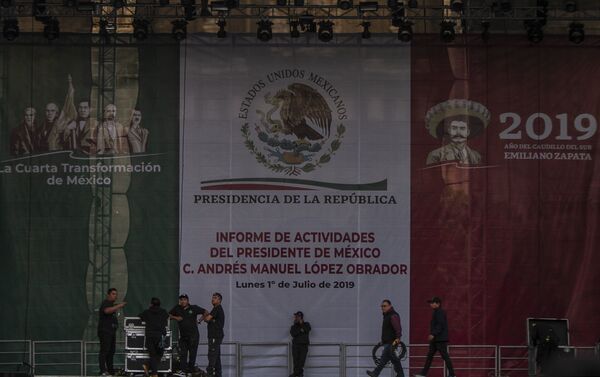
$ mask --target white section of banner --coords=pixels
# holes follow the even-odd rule
[[[410,231],[410,48],[397,46],[370,47],[354,46],[284,46],[228,44],[214,45],[188,42],[182,53],[182,102],[181,292],[189,294],[191,302],[209,309],[212,292],[221,292],[226,316],[224,341],[289,343],[294,311],[301,311],[312,326],[311,342],[376,344],[380,340],[382,319],[380,303],[389,298],[402,319],[403,341],[409,342]],[[280,350],[258,350],[259,357],[245,362],[244,376],[282,376]],[[335,376],[338,372],[322,368],[311,370],[310,376]],[[307,365],[315,363],[313,347]],[[347,375],[365,375],[358,368]]]

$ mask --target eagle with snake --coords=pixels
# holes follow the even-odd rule
[[[266,102],[274,106],[269,110],[266,117],[268,122],[272,125],[271,131],[276,132],[280,132],[287,135],[294,134],[300,141],[309,140],[320,140],[329,136],[332,119],[331,111],[325,99],[314,89],[307,85],[299,83],[292,83],[287,88],[278,91],[271,97],[268,93],[265,97]],[[271,119],[271,115],[279,108],[281,121]],[[314,127],[309,124],[307,120],[314,125]]]

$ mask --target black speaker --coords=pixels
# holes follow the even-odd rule
[[[547,339],[551,339],[552,343],[555,343],[556,346],[566,346],[570,345],[568,319],[541,318],[527,318],[527,343],[531,346],[535,346]]]

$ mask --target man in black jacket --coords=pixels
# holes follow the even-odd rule
[[[391,305],[391,301],[386,299],[382,301],[381,307],[383,314],[383,318],[381,338],[381,343],[383,346],[382,354],[378,364],[373,371],[366,370],[367,375],[373,377],[377,377],[390,361],[393,365],[394,369],[396,373],[396,377],[404,377],[404,374],[400,359],[395,354],[393,348],[399,344],[402,333],[400,318],[398,314]]]
[[[209,313],[203,308],[196,305],[190,305],[188,295],[183,294],[179,296],[179,302],[169,313],[171,318],[178,322],[179,332],[179,351],[181,367],[182,371],[190,373],[194,372],[196,358],[199,341],[199,335],[197,319],[197,315],[205,315]]]
[[[225,319],[224,311],[221,305],[222,301],[222,295],[219,293],[213,293],[211,301],[213,306],[212,311],[203,318],[207,323],[208,347],[208,364],[207,371],[210,377],[222,377],[222,369],[220,355],[220,347],[224,337],[224,331],[223,331]]]
[[[429,350],[425,364],[420,375],[416,375],[416,377],[425,377],[427,374],[432,362],[434,355],[438,351],[445,362],[449,373],[449,377],[455,377],[453,366],[447,350],[449,338],[448,335],[448,325],[445,311],[441,307],[441,299],[438,297],[434,297],[428,302],[433,310],[432,318],[430,324],[430,334],[428,338],[429,342]]]
[[[100,372],[102,376],[108,376],[114,373],[113,363],[113,359],[115,352],[116,336],[116,332],[118,325],[117,316],[117,312],[127,304],[124,302],[117,304],[116,301],[118,293],[116,288],[110,288],[105,299],[101,304],[99,311],[99,318],[97,332],[100,343],[99,362]]]
[[[149,364],[150,373],[153,377],[158,376],[158,365],[163,355],[164,351],[163,337],[166,333],[166,328],[168,324],[169,315],[165,310],[160,307],[160,299],[153,297],[149,308],[138,315],[146,323],[145,332],[145,344],[150,357]],[[144,369],[147,371],[148,366],[144,363]]]
[[[292,337],[292,347],[293,369],[293,373],[288,377],[303,377],[304,366],[308,352],[309,342],[309,334],[311,330],[310,323],[303,320],[303,313],[300,311],[294,313],[294,323],[289,330]]]

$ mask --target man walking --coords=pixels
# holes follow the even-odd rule
[[[450,377],[455,377],[453,366],[447,350],[449,338],[448,335],[448,327],[446,313],[441,307],[442,300],[436,296],[427,301],[433,310],[432,318],[430,323],[429,348],[425,364],[420,374],[414,377],[425,377],[432,363],[433,358],[436,352],[439,352],[446,365]]]
[[[208,313],[204,308],[189,303],[189,297],[185,294],[179,295],[179,302],[169,313],[171,318],[178,322],[179,332],[179,351],[181,367],[182,371],[186,373],[193,373],[195,368],[195,364],[199,341],[199,334],[197,320],[197,315],[204,315]]]
[[[381,307],[383,314],[383,318],[381,338],[381,343],[383,346],[383,351],[379,363],[373,371],[367,371],[366,373],[371,377],[377,377],[389,362],[391,362],[397,377],[404,377],[404,374],[400,359],[395,354],[393,348],[399,344],[402,333],[400,318],[398,314],[391,305],[391,301],[386,299],[382,301]]]
[[[203,319],[207,322],[208,348],[208,366],[207,371],[210,377],[222,377],[222,369],[220,355],[220,347],[224,337],[224,330],[225,315],[221,305],[222,301],[222,295],[219,293],[214,293],[211,300],[213,308],[209,314]]]
[[[294,314],[294,322],[290,329],[290,333],[292,337],[292,347],[293,369],[293,373],[288,377],[303,377],[304,366],[308,351],[309,343],[309,334],[311,330],[310,323],[303,320],[303,312],[299,311]]]
[[[110,288],[105,299],[101,304],[99,311],[99,318],[97,332],[100,344],[99,359],[99,365],[101,376],[108,376],[114,373],[113,362],[113,358],[115,353],[116,335],[116,331],[118,326],[117,315],[117,311],[125,306],[125,302],[117,304],[115,303],[118,296],[117,288]]]
[[[159,306],[161,305],[159,298],[153,297],[149,308],[138,315],[146,323],[145,332],[145,344],[150,357],[149,366],[145,364],[143,365],[147,375],[149,368],[151,376],[155,377],[158,376],[158,366],[163,355],[165,346],[163,338],[166,334],[166,328],[168,324],[169,314]]]

